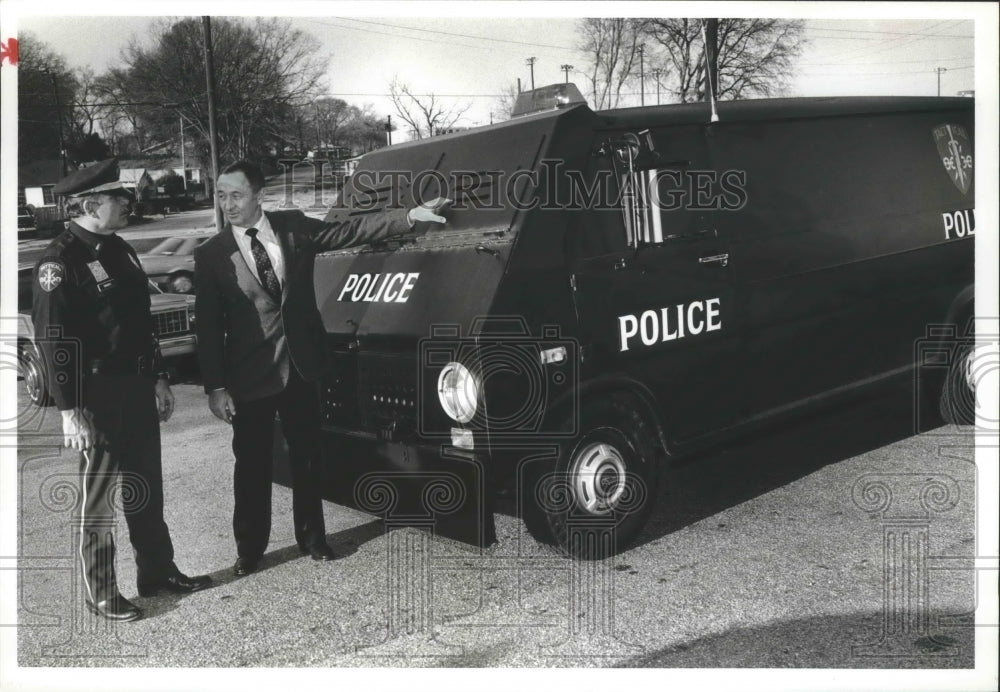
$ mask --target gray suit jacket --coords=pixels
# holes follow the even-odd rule
[[[288,384],[289,367],[294,367],[306,381],[318,380],[328,366],[326,335],[316,303],[313,282],[314,258],[317,253],[376,241],[408,230],[405,210],[357,216],[342,222],[328,223],[306,217],[300,210],[265,212],[282,249],[285,265],[285,281],[280,302],[274,300],[261,285],[245,261],[230,226],[195,249],[196,324],[199,362],[207,394],[224,386],[235,400],[249,401],[278,393]]]

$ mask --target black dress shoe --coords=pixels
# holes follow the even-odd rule
[[[207,575],[189,577],[177,571],[175,574],[152,581],[137,583],[139,596],[153,596],[161,590],[182,594],[190,593],[204,589],[210,586],[213,580]]]
[[[124,622],[137,620],[142,617],[142,612],[139,608],[119,594],[111,598],[95,603],[89,600],[86,601],[87,608],[93,613],[108,620],[119,622]]]
[[[326,543],[322,543],[316,545],[300,546],[300,551],[304,554],[309,554],[314,561],[332,561],[337,559],[342,556],[336,552]]]
[[[258,564],[258,560],[249,558],[239,557],[236,561],[233,568],[233,572],[236,577],[242,577],[248,575],[257,570]]]

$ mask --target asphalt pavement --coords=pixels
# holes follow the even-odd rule
[[[176,384],[177,412],[162,428],[166,513],[181,570],[213,576],[215,586],[193,595],[134,598],[146,613],[141,621],[111,627],[83,610],[72,543],[77,494],[75,453],[58,448],[58,415],[51,409],[34,409],[18,391],[19,556],[18,663],[27,667],[207,667],[656,668],[967,668],[973,665],[975,473],[971,433],[947,426],[914,437],[904,391],[860,402],[691,460],[665,474],[656,511],[637,545],[612,558],[594,562],[566,560],[537,545],[501,500],[497,544],[482,550],[411,528],[389,530],[379,518],[327,502],[325,506],[329,542],[347,557],[320,564],[298,554],[292,531],[290,490],[274,486],[272,540],[260,572],[237,580],[230,571],[236,554],[231,533],[232,463],[230,429],[210,415],[199,384]],[[124,596],[137,597],[124,522],[118,518],[118,577]]]

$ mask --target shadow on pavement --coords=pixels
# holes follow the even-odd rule
[[[912,668],[973,668],[975,664],[974,629],[972,623],[933,628],[927,632],[898,632],[895,636],[881,632],[881,613],[858,613],[845,615],[825,615],[775,622],[765,626],[732,630],[648,652],[621,663],[619,667],[658,668],[850,668],[854,669],[877,668],[889,669]],[[930,622],[938,621],[936,615],[949,616],[930,612]]]

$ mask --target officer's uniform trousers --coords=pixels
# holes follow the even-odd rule
[[[117,592],[115,573],[114,513],[116,509],[124,513],[137,566],[138,582],[151,581],[174,572],[174,553],[168,529],[163,517],[163,493],[159,422],[156,407],[153,381],[149,375],[127,374],[95,374],[84,377],[82,406],[93,418],[98,437],[102,442],[80,456],[81,489],[80,550],[86,589],[95,602],[114,597]]]

